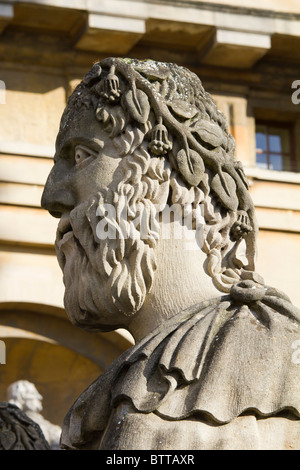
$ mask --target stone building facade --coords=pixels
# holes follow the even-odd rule
[[[116,357],[133,343],[126,331],[91,335],[71,326],[63,308],[63,289],[62,276],[55,256],[54,241],[57,221],[40,207],[40,199],[46,178],[52,166],[55,139],[61,115],[71,91],[95,62],[109,56],[160,60],[186,66],[198,74],[206,90],[210,92],[229,121],[230,130],[237,142],[236,156],[243,162],[256,208],[260,231],[258,241],[258,271],[269,284],[286,292],[296,306],[300,306],[299,276],[300,252],[300,3],[296,0],[245,0],[242,4],[236,0],[31,0],[26,2],[0,0],[0,7],[0,337],[6,345],[6,364],[0,364],[0,400],[4,400],[8,384],[20,379],[32,381],[44,397],[44,416],[58,425],[76,397]]]

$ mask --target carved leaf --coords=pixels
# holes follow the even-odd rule
[[[249,262],[247,258],[247,247],[246,242],[244,238],[241,238],[239,242],[237,243],[234,256],[234,261],[238,268],[242,268],[246,267],[249,263]]]
[[[198,153],[192,150],[189,150],[189,156],[183,148],[177,154],[177,161],[178,167],[182,175],[189,184],[193,186],[197,186],[203,178],[205,171],[205,167],[202,159]]]
[[[164,80],[168,78],[170,74],[170,71],[168,67],[162,66],[158,66],[158,64],[152,61],[145,61],[145,63],[143,64],[139,64],[138,66],[134,66],[134,69],[143,74],[146,75],[149,80]]]
[[[221,175],[217,174],[213,177],[211,184],[211,188],[215,193],[221,202],[227,209],[235,211],[237,210],[239,203],[238,198],[236,194],[236,184],[232,177],[226,172],[222,172]]]
[[[141,90],[138,89],[134,90],[128,90],[123,96],[122,101],[123,99],[123,104],[128,111],[131,117],[138,122],[145,123],[148,119],[150,111],[150,106],[148,98],[146,94]]]
[[[191,131],[199,136],[201,140],[215,147],[222,145],[225,141],[225,137],[221,128],[217,125],[205,120],[201,120],[196,123],[194,127],[191,128]]]
[[[168,103],[168,106],[172,109],[174,113],[181,117],[188,119],[190,119],[194,117],[198,112],[198,110],[195,106],[190,104],[185,101],[177,99],[178,100],[172,100],[174,101]]]
[[[12,449],[17,439],[15,434],[10,430],[5,430],[1,432],[0,439],[0,444],[1,442],[0,449],[1,447],[5,450],[7,450]]]

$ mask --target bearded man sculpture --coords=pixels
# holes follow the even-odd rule
[[[293,356],[300,337],[300,313],[283,293],[266,285],[255,269],[257,225],[253,205],[241,164],[235,159],[235,142],[228,130],[226,120],[195,74],[178,65],[131,59],[109,58],[94,65],[71,95],[62,118],[56,145],[55,164],[48,178],[41,205],[59,219],[56,243],[58,260],[64,275],[66,312],[74,325],[90,330],[110,331],[122,327],[131,332],[137,343],[122,355],[81,394],[64,419],[61,447],[72,449],[177,449],[300,449],[300,366]]]

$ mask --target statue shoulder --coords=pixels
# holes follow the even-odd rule
[[[102,436],[107,435],[107,426],[111,427],[113,418],[117,429],[123,422],[123,417],[140,422],[159,419],[168,421],[199,420],[217,425],[231,423],[249,411],[256,416],[275,416],[279,413],[291,413],[296,417],[300,417],[300,371],[293,347],[300,338],[300,312],[285,295],[275,289],[251,281],[242,281],[232,288],[231,293],[191,307],[174,316],[126,352],[111,365],[108,370],[85,391],[71,409],[64,423],[62,441],[75,448],[85,445],[87,437],[98,433],[98,446]],[[121,407],[123,411],[114,414]]]
[[[32,420],[20,409],[16,405],[6,402],[0,402],[0,450],[50,450],[50,447],[44,436],[42,431],[38,424]]]

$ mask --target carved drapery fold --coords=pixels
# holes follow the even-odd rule
[[[300,336],[300,313],[283,294],[274,289],[244,283],[232,297],[224,296],[193,307],[175,316],[117,359],[106,372],[89,387],[72,407],[65,420],[62,442],[66,445],[77,447],[86,444],[92,436],[98,435],[99,442],[108,422],[112,410],[121,403],[131,403],[136,411],[142,413],[155,413],[168,420],[183,420],[191,417],[218,425],[228,423],[246,413],[261,417],[292,415],[296,418],[300,418],[300,407],[298,362],[293,359],[294,345]]]

